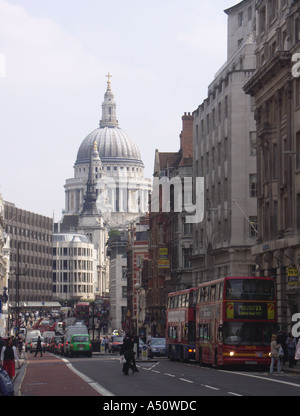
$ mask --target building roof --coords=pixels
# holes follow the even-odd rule
[[[136,162],[142,164],[140,151],[135,143],[128,135],[128,134],[118,127],[100,127],[89,134],[82,143],[78,151],[76,165],[89,163],[91,158],[91,152],[93,151],[95,142],[96,142],[100,157],[103,164],[114,162]]]
[[[129,137],[127,133],[120,128],[118,122],[116,114],[116,105],[113,94],[111,90],[111,83],[110,79],[112,76],[108,73],[107,90],[104,96],[104,101],[102,105],[102,117],[100,121],[100,127],[91,132],[83,141],[79,148],[75,165],[90,163],[91,155],[96,143],[100,158],[103,164],[115,162],[116,163],[132,162],[137,163],[143,166],[139,149],[133,140]]]

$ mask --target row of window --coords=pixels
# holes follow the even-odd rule
[[[26,228],[18,227],[10,225],[6,226],[7,233],[15,236],[19,236],[26,237],[32,239],[38,240],[39,241],[52,242],[52,235],[47,233],[34,231]]]
[[[77,294],[85,293],[89,293],[89,294],[93,293],[93,285],[76,285],[72,286],[66,285],[53,285],[53,293],[75,293],[73,294],[79,293]]]
[[[106,170],[109,171],[114,170],[112,171],[116,171],[118,170],[118,166],[106,166]],[[131,167],[131,171],[134,172],[134,171],[142,173],[142,168],[136,167]],[[81,172],[81,170],[84,172],[89,169],[84,167],[85,168],[78,168],[78,172]],[[95,167],[95,171],[96,173],[101,171],[101,169],[99,167]],[[119,170],[124,171],[125,171],[125,167],[121,166],[120,165]],[[126,169],[127,173],[128,172],[130,171],[130,167],[127,166]]]
[[[93,270],[93,263],[92,261],[84,260],[53,260],[53,270]]]
[[[56,256],[83,256],[92,257],[93,255],[93,249],[86,248],[82,247],[53,247],[53,255]]]
[[[54,272],[53,275],[53,283],[66,282],[64,283],[71,282],[81,282],[92,283],[93,281],[93,277],[92,273],[79,272],[69,273],[68,272],[58,273]]]
[[[177,294],[168,298],[168,308],[170,309],[174,308],[187,307],[191,307],[195,306],[196,298],[196,291],[192,291],[192,292],[181,294]]]

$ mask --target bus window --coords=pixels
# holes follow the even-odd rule
[[[211,289],[211,293],[210,300],[213,301],[216,299],[216,286],[212,286]]]
[[[182,307],[186,307],[186,294],[183,294],[182,297]]]
[[[179,295],[178,298],[178,307],[181,308],[182,304],[182,295]]]
[[[195,307],[197,302],[197,293],[198,292],[194,291],[190,293],[191,299],[191,301],[189,305],[191,307]]]

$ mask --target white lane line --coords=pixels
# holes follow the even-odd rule
[[[65,362],[69,369],[79,376],[80,377],[99,393],[104,396],[115,396],[115,395],[93,380],[91,379],[87,376],[76,369],[67,359],[59,357],[59,358]]]
[[[221,389],[213,387],[208,385],[204,385],[204,387],[214,390],[218,391]]]
[[[179,380],[189,383],[193,384],[194,382],[183,378],[179,378]]]
[[[154,370],[150,370],[154,373],[156,373],[160,374],[160,371]]]
[[[295,387],[300,388],[300,384],[293,383],[281,380],[278,380],[260,376],[248,374],[244,374],[239,372],[228,371],[224,370],[218,370],[218,371],[231,374],[236,374],[242,376],[243,376],[260,379],[265,380],[271,382],[283,384],[289,385]]]
[[[164,375],[175,378],[176,376],[172,374],[167,373],[163,373]]]
[[[236,393],[230,392],[227,393],[234,396],[242,397],[242,395]]]

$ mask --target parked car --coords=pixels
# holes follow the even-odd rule
[[[27,332],[25,340],[25,352],[27,352],[30,348],[30,344],[33,338],[40,336],[41,336],[41,332],[38,330],[31,330]]]
[[[166,355],[166,339],[164,338],[152,338],[148,346],[148,355],[151,359],[152,358],[155,356],[162,356]]]
[[[62,340],[63,336],[61,335],[56,335],[52,336],[52,337],[50,341],[49,350],[49,351],[53,353],[57,353],[57,349],[58,343]]]
[[[109,352],[115,352],[119,351],[122,345],[123,345],[123,341],[124,337],[122,336],[111,336],[109,339],[108,348]]]
[[[29,345],[29,349],[30,353],[31,353],[37,350],[37,345],[38,337],[33,337]],[[42,351],[45,352],[46,350],[46,345],[43,337],[41,337],[41,341]]]
[[[68,355],[71,357],[75,355],[87,355],[88,357],[92,357],[92,346],[90,338],[88,334],[76,334],[71,336],[71,340],[68,344]]]
[[[59,355],[64,355],[64,337],[63,337],[58,341],[57,346],[56,353]]]
[[[65,332],[64,341],[64,354],[67,355],[68,353],[68,346],[71,340],[72,335],[77,335],[81,334],[84,335],[88,335],[88,328],[84,325],[76,325],[72,326],[68,326]]]

